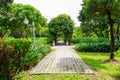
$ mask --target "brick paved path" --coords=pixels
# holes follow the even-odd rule
[[[33,74],[43,74],[58,73],[82,73],[93,74],[93,72],[91,70],[84,62],[76,53],[73,48],[73,46],[56,46],[52,47],[56,50],[54,50],[44,58],[34,67],[30,73]]]

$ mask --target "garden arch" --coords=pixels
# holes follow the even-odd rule
[[[49,29],[49,41],[52,43],[54,41],[56,45],[57,43],[57,37],[58,39],[59,35],[62,35],[64,39],[64,43],[67,43],[67,41],[69,45],[71,42],[73,31],[74,23],[72,19],[70,18],[71,17],[65,14],[61,14],[51,20],[48,25]]]

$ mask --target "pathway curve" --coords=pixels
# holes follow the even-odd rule
[[[31,74],[43,74],[58,73],[82,73],[93,74],[92,70],[87,66],[84,62],[76,53],[73,48],[73,46],[54,46],[54,48],[53,46],[54,50],[40,61],[32,70],[30,73]]]

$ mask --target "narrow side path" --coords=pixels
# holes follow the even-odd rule
[[[31,74],[43,74],[58,73],[82,73],[93,74],[92,70],[87,66],[84,62],[76,53],[73,48],[73,46],[56,46],[52,47],[56,50],[54,50],[44,58],[34,67],[30,73]]]

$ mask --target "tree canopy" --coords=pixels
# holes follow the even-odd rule
[[[7,29],[8,24],[9,20],[9,13],[11,10],[11,6],[13,2],[13,0],[0,0],[0,28],[1,32],[0,30],[0,36],[3,36],[7,31],[4,30],[3,32],[3,28],[6,29]],[[2,28],[2,29],[1,30],[1,28]]]
[[[11,5],[13,2],[13,0],[0,0],[0,17],[7,17],[9,11],[11,7]]]
[[[47,25],[46,26],[47,22],[47,19],[44,17],[42,15],[38,10],[30,5],[16,4],[12,4],[11,7],[11,9],[7,16],[8,19],[7,19],[7,28],[4,28],[4,25],[1,25],[1,28],[0,28],[2,31],[1,33],[7,32],[6,30],[10,29],[9,30],[9,32],[11,36],[17,37],[21,37],[23,36],[23,32],[24,30],[28,31],[29,34],[31,30],[30,29],[30,24],[32,24],[32,22],[35,22],[36,35],[39,36],[40,34],[40,28],[42,27],[46,27]],[[24,21],[25,17],[29,20],[29,26],[28,24],[26,29],[25,30],[25,25],[23,21]],[[4,20],[5,23],[2,24],[5,24],[6,24],[6,23]],[[0,20],[3,21],[3,20],[4,19]]]
[[[13,4],[12,8],[11,19],[11,23],[10,27],[12,27],[12,31],[15,31],[15,33],[13,32],[14,35],[16,32],[20,34],[21,32],[18,31],[24,31],[20,29],[24,28],[24,23],[23,22],[26,16],[29,21],[29,24],[32,24],[32,22],[35,22],[36,33],[39,34],[40,28],[41,27],[45,27],[47,22],[46,18],[44,18],[40,12],[35,8],[30,5],[17,4]],[[28,27],[30,27],[29,25]],[[17,34],[16,36],[18,36]]]
[[[57,35],[62,34],[59,32],[63,32],[64,36],[64,41],[66,42],[67,40],[70,44],[70,41],[72,37],[74,23],[72,19],[70,18],[71,17],[65,14],[61,14],[51,20],[48,25],[50,34],[52,37],[52,42],[54,39],[56,43],[57,41]]]

